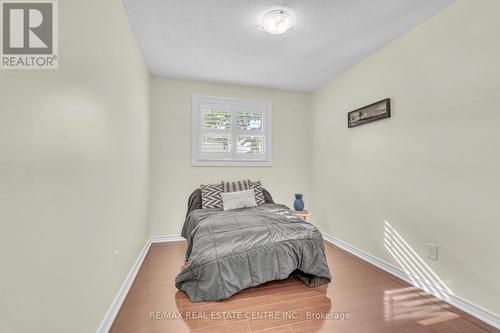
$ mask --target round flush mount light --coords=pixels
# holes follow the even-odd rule
[[[274,35],[281,34],[285,32],[292,26],[293,22],[293,18],[290,14],[283,10],[274,10],[264,15],[261,26],[261,29],[269,33]]]

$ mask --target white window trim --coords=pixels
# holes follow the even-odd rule
[[[261,101],[238,99],[222,97],[192,95],[192,166],[272,166],[272,103],[269,101]],[[200,103],[215,104],[224,104],[238,106],[242,106],[259,107],[264,109],[264,129],[263,133],[265,137],[265,151],[264,158],[260,159],[253,158],[244,160],[238,159],[215,159],[211,160],[207,159],[200,159],[201,137],[202,132]],[[239,132],[234,129],[230,130],[233,134]],[[233,118],[232,125],[233,127],[236,121]],[[233,140],[235,139],[235,134]]]

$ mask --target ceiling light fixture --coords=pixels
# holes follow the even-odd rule
[[[265,15],[262,21],[261,29],[271,34],[281,34],[287,31],[293,24],[293,20],[292,16],[283,10],[273,10]]]

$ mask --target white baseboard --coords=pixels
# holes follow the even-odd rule
[[[116,296],[102,321],[97,330],[97,333],[107,333],[110,329],[119,310],[138,272],[149,249],[151,245],[151,240],[152,239],[148,238],[144,246],[140,252],[138,257],[132,266],[132,267],[125,280],[121,286]]]
[[[369,254],[322,231],[323,237],[325,240],[358,257],[391,274],[401,279],[418,288],[422,289],[427,292],[461,310],[495,327],[500,329],[500,315],[496,314],[477,305],[465,299],[453,294],[417,277],[409,275],[408,273],[393,265],[387,262]]]
[[[184,238],[177,234],[173,235],[160,235],[152,236],[151,238],[151,242],[154,243],[169,242],[176,241],[180,241],[185,240]]]
[[[180,235],[162,235],[160,236],[152,236],[147,240],[138,257],[132,266],[130,271],[120,288],[116,296],[102,321],[97,329],[97,333],[108,333],[118,313],[141,266],[150,248],[152,243],[166,242],[184,240]]]

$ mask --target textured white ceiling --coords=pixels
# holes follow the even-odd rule
[[[439,12],[455,0],[231,0],[123,0],[148,67],[153,76],[192,79],[289,90],[312,91],[423,21]],[[296,16],[296,24],[283,35],[270,35],[259,29],[261,16],[272,9],[284,8]]]

